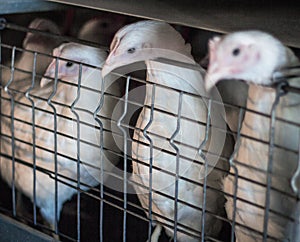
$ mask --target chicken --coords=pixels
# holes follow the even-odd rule
[[[296,187],[300,188],[300,179],[296,175],[298,161],[299,133],[300,115],[299,117],[300,98],[299,94],[289,91],[285,92],[282,86],[287,85],[272,77],[276,74],[283,75],[279,70],[287,66],[293,65],[299,61],[293,53],[278,40],[271,35],[260,31],[241,31],[229,34],[224,37],[214,37],[209,43],[210,64],[205,79],[206,90],[211,90],[214,85],[222,80],[226,85],[226,79],[243,80],[249,84],[247,107],[244,119],[241,123],[241,128],[232,162],[230,173],[224,180],[224,191],[228,194],[226,206],[227,215],[235,227],[235,234],[238,241],[294,241],[298,241],[300,226],[299,210],[300,206],[299,199],[290,181],[294,181]],[[285,79],[289,86],[300,88],[299,78]],[[231,197],[235,195],[235,188],[237,198]],[[238,176],[237,181],[234,176]]]
[[[120,16],[116,16],[112,14],[113,15],[101,15],[97,17],[93,18],[89,20],[85,23],[84,24],[79,31],[78,35],[77,35],[79,39],[85,40],[97,43],[103,46],[108,46],[111,41],[116,31],[120,28],[121,28],[125,21],[125,18],[124,18]]]
[[[224,117],[230,129],[233,133],[235,137],[238,129],[238,122],[240,114],[238,109],[241,107],[245,108],[247,100],[248,92],[248,85],[245,83],[238,80],[227,80],[226,83],[221,82],[216,83],[217,90],[216,94],[221,96],[224,105],[225,111],[226,116]],[[209,55],[207,54],[199,63],[203,68],[207,69],[209,62]],[[218,99],[216,98],[212,96],[213,99]],[[200,43],[204,42],[202,40]]]
[[[226,163],[219,160],[226,137],[225,132],[221,132],[214,127],[227,128],[220,114],[220,107],[211,110],[211,117],[212,125],[208,139],[205,139],[205,124],[207,120],[207,99],[202,99],[200,95],[206,96],[202,75],[203,71],[198,65],[199,71],[157,61],[156,58],[164,58],[196,67],[195,62],[191,54],[191,46],[185,43],[181,35],[167,23],[155,21],[141,21],[121,28],[115,35],[110,47],[110,53],[103,67],[102,74],[104,78],[114,69],[141,61],[146,63],[147,71],[146,95],[144,105],[137,121],[132,142],[132,164],[133,172],[131,179],[138,197],[150,220],[154,222],[157,226],[151,237],[151,241],[157,241],[163,225],[168,235],[179,241],[191,242],[200,240],[202,225],[204,229],[202,236],[216,238],[222,226],[222,221],[212,214],[222,215],[224,203],[224,198],[221,191],[221,181],[228,168]],[[126,67],[127,72],[135,71],[136,65]],[[230,141],[224,150],[230,154]],[[206,190],[202,190],[208,173]],[[202,221],[202,208],[206,211]],[[205,170],[204,159],[206,159],[207,168]],[[212,169],[215,165],[219,169]],[[208,153],[218,154],[213,156]],[[206,201],[205,206],[202,201]]]
[[[23,48],[26,50],[22,52],[20,57],[14,63],[14,67],[15,67],[13,84],[19,81],[29,80],[31,83],[31,73],[27,73],[23,71],[31,72],[33,71],[34,61],[34,52],[39,52],[36,57],[36,61],[35,72],[40,75],[42,75],[53,58],[45,55],[50,55],[53,49],[59,45],[62,41],[61,39],[49,36],[45,36],[41,34],[28,32],[23,42]],[[58,35],[61,33],[57,25],[53,22],[49,20],[40,18],[37,18],[32,21],[28,27],[29,28]],[[3,86],[11,79],[11,69],[3,68],[2,73],[1,82]],[[10,66],[10,63],[5,65]]]
[[[109,85],[109,82],[102,85],[101,72],[100,68],[107,57],[106,51],[96,48],[74,43],[66,43],[53,50],[54,58],[40,83],[41,87],[37,87],[32,90],[28,86],[26,94],[22,92],[11,96],[15,107],[11,106],[10,98],[3,100],[2,105],[3,114],[1,122],[2,126],[1,149],[6,156],[1,158],[1,175],[9,184],[13,184],[16,188],[30,198],[38,206],[43,217],[57,234],[57,223],[60,217],[60,212],[64,203],[77,193],[77,189],[87,190],[91,187],[105,181],[117,161],[106,149],[111,150],[114,144],[109,130],[109,119],[114,107],[114,99],[107,95],[101,98],[101,89],[114,95],[119,93],[118,86]],[[54,81],[48,78],[57,78],[63,81]],[[8,92],[13,93],[12,89],[8,86]],[[102,132],[99,128],[100,122],[103,127]],[[96,66],[96,69],[83,64]],[[12,111],[15,119],[10,118]],[[57,58],[64,58],[68,60],[61,60]],[[31,168],[36,166],[36,170]]]

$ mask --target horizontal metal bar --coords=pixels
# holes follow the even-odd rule
[[[0,24],[2,25],[1,26],[0,31],[2,28],[5,29],[22,32],[29,33],[27,32],[35,33],[52,38],[59,39],[63,42],[72,42],[80,44],[98,48],[108,52],[109,48],[107,46],[103,46],[93,42],[72,37],[64,35],[54,34],[55,33],[46,32],[35,29],[33,29],[8,22],[9,23],[5,22]],[[51,55],[44,53],[39,52],[32,50],[23,49],[19,47],[16,49],[19,51],[24,51],[33,53],[36,52],[42,55],[47,56],[51,56]],[[9,44],[2,42],[1,45],[6,48],[12,48]],[[93,65],[86,64],[82,63],[84,65],[86,65],[92,67]],[[74,63],[78,63],[80,62],[74,61]],[[62,58],[61,58],[63,60],[67,60]]]
[[[86,0],[49,0],[54,2],[100,10],[129,15],[149,19],[162,20],[171,23],[222,33],[226,33],[243,29],[257,29],[258,25],[260,30],[269,32],[279,37],[285,44],[296,47],[300,47],[299,38],[300,40],[300,33],[299,16],[300,8],[298,4],[287,4],[283,2],[275,4],[274,1],[266,1],[262,2],[257,0],[250,1],[219,1],[215,0],[205,1],[173,1],[147,0],[143,1],[135,0],[120,0],[108,1]],[[236,21],[238,19],[241,21]]]
[[[165,58],[156,58],[155,61],[162,63],[197,71],[202,72],[203,69],[197,64],[192,64],[178,61]],[[202,96],[192,93],[187,92],[183,92],[182,90],[166,86],[145,80],[133,77],[132,80],[137,81],[141,83],[148,84],[155,84],[160,87],[179,93],[182,92],[186,95],[194,97],[201,98],[208,101],[211,98],[208,96]],[[291,76],[282,74],[278,76],[279,72],[275,72],[274,76],[275,80],[277,75],[277,81],[284,80],[288,80],[286,79],[291,78],[300,77],[300,71],[299,66],[291,66],[281,70],[282,71],[299,68],[298,74],[294,74]],[[60,60],[71,61],[77,64],[81,64],[88,67],[97,69],[102,70],[102,68],[95,66],[63,58],[57,58]],[[300,87],[289,86],[285,86],[284,89],[289,92],[300,93]],[[250,111],[270,118],[270,115],[253,110],[247,109],[245,111]],[[128,76],[120,73],[112,72],[112,74],[121,77],[127,78]],[[35,53],[34,51],[27,50],[20,48],[16,48],[17,51],[23,51]],[[299,124],[288,121],[281,118],[277,118],[277,120],[282,120],[300,126]],[[77,86],[76,84],[67,82],[60,80],[60,82],[71,85]],[[42,53],[36,52],[37,53],[44,56],[53,57],[55,56]],[[223,104],[229,107],[235,107],[234,105],[224,102]],[[6,44],[0,44],[7,48],[12,48],[14,47]],[[21,70],[22,69],[15,69],[23,72],[30,74],[31,72]],[[45,77],[54,80],[54,78],[45,76],[41,76],[37,75],[39,77]],[[221,101],[216,100],[212,100],[217,104]],[[45,33],[49,35],[54,35],[49,33]],[[82,86],[83,89],[87,87]],[[92,90],[91,88],[88,90]],[[42,31],[37,31],[40,32]]]

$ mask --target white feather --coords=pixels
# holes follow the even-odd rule
[[[237,194],[237,204],[235,210],[232,196],[227,197],[226,209],[228,217],[232,220],[234,211],[236,216],[235,234],[238,241],[262,241],[263,237],[266,200],[267,172],[269,164],[270,136],[270,116],[276,95],[276,88],[264,86],[262,85],[272,85],[272,76],[274,71],[288,65],[295,63],[297,59],[290,50],[286,48],[276,39],[270,35],[259,31],[245,31],[227,35],[222,39],[218,39],[211,43],[210,52],[212,59],[205,81],[215,83],[222,79],[244,79],[249,85],[247,108],[241,130],[240,144],[237,148],[237,153],[235,157],[237,170],[239,177],[237,182],[234,178],[235,170],[231,168],[231,174],[224,179],[224,191],[234,196],[234,189],[238,181]],[[271,183],[269,215],[267,226],[268,241],[278,240],[283,241],[297,241],[300,232],[299,215],[299,202],[292,189],[290,182],[296,170],[298,162],[299,130],[298,126],[300,122],[299,115],[300,95],[290,92],[280,98],[279,103],[276,107],[276,115],[274,141],[276,146],[272,151],[273,163]],[[299,79],[289,79],[289,85],[299,87]],[[239,55],[233,55],[233,50],[239,48]],[[300,182],[298,178],[296,186],[300,187]]]
[[[168,219],[174,221],[175,209],[175,176],[171,174],[176,174],[176,151],[169,139],[176,133],[176,129],[179,128],[178,134],[173,138],[180,155],[188,158],[179,157],[179,164],[178,197],[181,202],[177,203],[177,215],[178,229],[186,230],[194,236],[177,231],[177,241],[200,241],[201,227],[201,210],[203,202],[203,198],[204,166],[192,161],[204,162],[197,151],[205,137],[205,125],[196,122],[206,122],[207,110],[207,103],[204,99],[189,94],[205,95],[202,76],[200,72],[155,61],[155,58],[161,57],[192,64],[196,64],[190,53],[190,45],[186,44],[180,34],[169,25],[165,23],[153,21],[141,21],[123,28],[117,32],[111,45],[111,52],[103,68],[104,75],[117,67],[133,63],[137,61],[145,61],[147,68],[147,77],[145,105],[138,118],[132,144],[133,170],[132,180],[134,181],[134,186],[142,205],[148,214],[149,206],[149,176],[150,153],[149,142],[143,133],[151,119],[151,124],[146,131],[153,143],[153,152],[152,191],[152,207],[153,219],[163,225],[167,224],[174,226]],[[208,186],[221,190],[221,181],[226,171],[226,165],[214,157],[207,155],[208,163],[215,165],[224,171],[211,170],[208,176]],[[224,204],[224,198],[222,194],[208,187],[206,194],[207,203],[205,209],[211,213],[221,215]],[[224,133],[213,131],[204,149],[220,154],[222,150],[225,139]],[[205,235],[216,237],[220,231],[222,224],[220,220],[206,212],[205,223]],[[182,102],[180,124],[180,129],[177,125],[177,118],[181,91],[191,93],[182,95]],[[154,111],[152,115],[149,107],[152,103],[152,94],[155,85],[154,104]],[[174,230],[164,225],[168,235],[174,237]],[[218,123],[216,118],[214,125],[219,125],[224,128],[225,122]],[[183,177],[199,183],[195,184],[182,178]],[[134,53],[127,53],[129,49],[134,48]],[[216,117],[213,111],[212,119]],[[173,88],[179,91],[171,90]],[[191,206],[200,208],[196,209]]]
[[[36,174],[36,204],[40,209],[41,213],[48,223],[54,228],[55,222],[55,157],[54,150],[55,146],[54,129],[56,118],[57,132],[57,158],[58,189],[57,218],[59,219],[62,205],[76,193],[77,179],[78,172],[77,167],[77,158],[80,158],[80,189],[86,190],[98,184],[103,178],[104,182],[118,160],[108,152],[100,152],[100,136],[99,125],[95,120],[93,115],[100,101],[102,85],[101,72],[99,68],[104,62],[107,55],[105,51],[92,47],[71,43],[66,43],[54,50],[54,56],[80,62],[98,67],[98,69],[82,65],[81,87],[78,99],[74,106],[74,110],[78,116],[80,133],[77,132],[77,117],[71,110],[71,106],[77,97],[77,92],[79,68],[79,64],[69,65],[68,61],[58,60],[57,77],[68,83],[58,81],[56,93],[51,100],[56,112],[56,117],[53,109],[47,102],[54,89],[54,81],[45,78],[40,81],[43,88],[37,87],[31,92],[35,107],[34,113],[35,117],[35,123],[32,119],[32,106],[23,93],[14,96],[15,103],[14,112],[14,122],[8,117],[2,117],[2,133],[11,136],[11,125],[14,124],[15,150],[15,158],[25,161],[28,166],[15,162],[15,187],[33,200],[33,171],[32,167],[33,161],[33,148],[32,125],[35,124],[35,152],[37,169]],[[106,95],[98,116],[105,129],[111,130],[110,123],[104,117],[111,118],[111,114],[115,104],[114,100]],[[1,157],[1,174],[8,183],[12,183],[12,160]],[[6,136],[2,136],[1,146],[2,152],[10,156],[12,155],[12,140]],[[103,147],[112,150],[114,145],[110,132],[103,131]],[[56,59],[52,60],[44,76],[55,77]],[[11,109],[10,100],[1,102],[4,115],[10,116]],[[108,86],[104,84],[105,91],[116,95],[120,94],[119,86]],[[101,169],[105,175],[101,178]],[[78,139],[80,139],[78,151]]]
[[[25,51],[22,52],[19,58],[15,60],[13,68],[15,68],[13,79],[13,86],[16,81],[27,79],[31,79],[33,70],[34,56],[34,52],[38,52],[36,59],[36,64],[35,68],[36,74],[42,75],[51,61],[53,61],[51,57],[45,56],[51,54],[53,49],[61,43],[61,39],[49,36],[44,36],[40,34],[36,33],[32,33],[28,32],[23,42],[23,47]],[[60,34],[60,31],[57,25],[53,22],[49,20],[40,18],[37,18],[32,21],[28,27],[36,30],[48,32],[54,34]],[[1,84],[4,86],[12,77],[11,67],[11,63],[7,62],[5,65],[10,68],[2,68]],[[16,57],[20,53],[16,50]],[[31,72],[26,74],[24,71]]]

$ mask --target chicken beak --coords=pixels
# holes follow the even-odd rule
[[[102,75],[102,78],[104,78],[114,69],[116,69],[114,67],[110,65],[106,62],[105,62],[104,66],[102,68],[102,73],[101,71]]]
[[[43,77],[40,82],[40,87],[42,88],[45,87],[49,82],[51,80],[45,77]]]
[[[44,76],[41,80],[40,83],[40,87],[42,88],[46,86],[52,79],[46,78],[49,77],[54,77],[55,75],[56,61],[54,58],[51,63],[49,65],[45,73],[44,72]]]
[[[48,67],[47,71],[44,73],[44,77],[41,79],[40,83],[40,87],[42,88],[46,86],[51,80],[52,79],[48,79],[46,76],[52,77],[51,76],[51,75],[49,67]]]
[[[115,46],[114,50],[111,51],[106,59],[106,60],[102,68],[102,72],[101,72],[103,80],[112,70],[113,70],[117,68],[115,65],[116,62],[114,61],[116,58],[115,54],[117,46]]]
[[[226,70],[226,69],[219,68],[217,64],[216,65],[210,66],[209,67],[205,77],[205,88],[207,92],[211,92],[212,88],[220,81],[223,79],[226,79],[228,75],[226,74],[228,74]]]
[[[54,74],[51,68],[49,68],[51,64],[50,64],[47,70],[44,75],[45,76],[41,79],[40,83],[40,87],[42,88],[46,86],[46,85],[52,80],[46,77],[52,77]]]
[[[218,76],[215,74],[206,74],[205,81],[205,88],[208,93],[211,92],[212,88],[219,82]]]

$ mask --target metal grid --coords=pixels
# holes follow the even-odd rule
[[[57,214],[58,195],[57,190],[58,184],[62,183],[75,189],[77,197],[76,210],[76,233],[72,237],[59,231],[57,215],[55,221],[54,233],[59,235],[61,240],[69,240],[80,241],[87,231],[82,231],[81,215],[87,207],[81,207],[81,196],[86,195],[99,202],[99,218],[94,220],[98,225],[100,241],[106,241],[107,235],[104,230],[105,222],[103,216],[105,212],[105,204],[112,206],[122,212],[122,224],[113,230],[122,231],[122,241],[128,241],[129,231],[133,231],[128,224],[129,217],[133,216],[143,223],[148,223],[143,232],[149,238],[153,231],[153,223],[156,218],[163,216],[152,211],[151,201],[153,192],[175,201],[175,219],[163,217],[164,222],[160,221],[164,226],[169,227],[175,232],[174,240],[176,241],[176,231],[188,234],[195,234],[199,241],[234,241],[234,226],[244,226],[247,230],[255,232],[266,242],[269,238],[267,232],[269,214],[276,213],[270,209],[270,199],[267,199],[265,205],[260,207],[265,211],[264,231],[256,231],[244,225],[236,223],[236,202],[241,201],[251,203],[237,196],[237,186],[232,194],[225,194],[229,197],[232,197],[234,202],[233,219],[214,214],[206,209],[206,191],[213,190],[219,193],[225,193],[220,189],[209,187],[206,183],[206,178],[202,183],[179,176],[178,169],[175,173],[167,170],[159,170],[176,178],[175,187],[180,178],[190,183],[203,187],[204,198],[202,207],[197,207],[187,201],[181,201],[178,197],[178,184],[174,197],[152,189],[150,180],[150,187],[143,187],[149,190],[149,204],[148,217],[144,214],[144,210],[137,200],[133,202],[128,198],[133,191],[131,186],[133,182],[129,178],[127,172],[131,172],[131,161],[137,162],[149,167],[149,172],[155,169],[161,169],[153,164],[151,156],[149,165],[131,157],[130,150],[132,139],[129,133],[136,128],[128,116],[130,107],[134,106],[135,110],[145,107],[143,103],[131,99],[130,92],[135,86],[153,85],[153,90],[159,87],[178,94],[178,108],[176,113],[167,113],[163,110],[155,107],[154,90],[152,96],[152,105],[148,106],[152,117],[155,112],[162,113],[172,116],[177,122],[177,128],[171,137],[157,137],[166,139],[173,149],[173,153],[169,150],[162,150],[176,157],[176,161],[179,165],[180,159],[191,159],[180,154],[178,145],[186,145],[175,140],[177,134],[180,130],[180,121],[185,120],[200,124],[205,132],[200,147],[190,147],[205,157],[209,152],[203,148],[208,141],[209,134],[212,127],[211,118],[212,106],[224,104],[219,101],[180,90],[149,82],[142,78],[124,75],[119,76],[125,84],[123,97],[116,96],[98,90],[94,90],[99,96],[99,103],[93,115],[97,124],[84,124],[96,129],[101,140],[104,132],[112,132],[123,145],[122,151],[108,150],[100,141],[100,146],[87,142],[87,146],[96,147],[101,150],[107,150],[119,157],[122,172],[110,174],[113,182],[121,186],[121,193],[116,194],[110,190],[106,190],[102,184],[96,188],[83,183],[79,177],[82,162],[80,158],[80,147],[84,141],[80,137],[80,126],[82,122],[75,107],[76,101],[83,87],[80,80],[80,72],[77,84],[71,84],[55,78],[53,88],[42,97],[34,94],[33,90],[37,81],[41,76],[35,72],[37,56],[45,54],[34,52],[34,65],[28,87],[21,90],[16,89],[12,78],[1,90],[1,119],[6,118],[10,119],[10,126],[11,136],[1,133],[2,137],[11,138],[11,153],[6,153],[1,149],[1,157],[11,160],[13,175],[11,186],[12,199],[10,208],[6,209],[1,208],[1,211],[15,218],[21,218],[37,228],[50,229],[38,221],[38,207],[33,194],[33,218],[22,217],[17,212],[17,201],[15,179],[14,174],[15,164],[19,163],[31,168],[35,178],[37,171],[45,174],[55,181],[55,210]],[[245,136],[239,131],[235,133],[228,130],[219,128],[222,132],[235,136],[237,144],[229,156],[221,155],[220,159],[229,164],[232,170],[230,171],[215,167],[215,170],[234,177],[236,185],[242,178],[254,184],[258,182],[255,178],[239,176],[239,170],[243,165],[242,161],[235,160],[241,139],[245,138],[254,140],[269,147],[269,165],[273,163],[273,153],[275,148],[283,149],[287,152],[291,152],[298,157],[298,163],[292,177],[289,177],[297,190],[296,181],[299,175],[300,165],[299,150],[290,149],[276,145],[274,139],[275,121],[279,121],[295,127],[299,130],[300,124],[276,118],[276,109],[281,97],[288,93],[300,94],[300,88],[288,86],[285,81],[299,77],[298,67],[295,67],[295,75],[276,77],[283,80],[284,85],[278,85],[276,97],[272,107],[272,116],[224,103],[240,112],[239,121],[239,130],[241,129],[244,112],[250,112],[260,116],[264,116],[270,120],[270,139],[267,141]],[[47,152],[54,155],[54,163],[57,164],[58,156],[64,156],[75,163],[78,171],[77,178],[73,179],[59,173],[56,164],[54,170],[47,170],[37,165],[37,158],[35,154],[37,149],[45,149],[36,145],[35,136],[37,128],[45,129],[49,135],[53,135],[55,141],[58,135],[74,139],[78,150],[77,157],[71,157],[59,152],[56,141],[53,147],[49,147]],[[190,206],[202,212],[201,225],[203,231],[205,227],[205,216],[212,216],[224,223],[232,223],[231,238],[227,234],[227,239],[210,236],[178,223],[176,212],[179,203]],[[181,109],[182,99],[187,96],[207,101],[207,114],[206,119],[201,121],[183,115]],[[105,94],[121,102],[121,111],[117,118],[108,120],[118,127],[118,130],[106,129],[103,125],[103,121],[108,119],[97,114],[101,109]],[[77,90],[77,96],[71,104],[54,101],[58,83],[74,86]],[[288,198],[298,201],[298,194],[286,192],[271,186],[272,173],[252,167],[265,174],[268,180],[267,184],[257,184],[266,187],[266,193],[270,194],[271,190],[276,190]],[[32,141],[22,140],[14,136],[17,122],[29,125],[32,130]],[[11,66],[6,66],[1,62],[1,68],[10,68],[12,75],[16,71],[14,67],[16,52],[32,52],[1,42],[1,50],[6,49],[11,53]],[[53,117],[54,123],[53,128],[47,127],[39,127],[35,121],[36,110],[48,113]],[[15,155],[16,142],[23,142],[32,148],[32,161],[24,160]],[[73,120],[76,124],[76,133],[75,137],[60,130],[57,122],[58,118]],[[31,121],[15,117],[14,108],[20,105],[32,110],[27,114]],[[151,135],[157,136],[157,134],[151,134],[146,130],[141,130],[149,143],[144,143],[151,151],[162,148],[153,146]],[[199,67],[164,59],[159,59],[160,62],[195,70]],[[3,27],[21,31],[33,31],[21,26],[10,23],[3,23]],[[61,114],[56,105],[69,109],[73,115],[72,117]],[[36,103],[40,101],[47,102],[48,109],[40,109]],[[6,102],[10,107],[10,113],[4,113],[2,104]],[[290,216],[278,213],[276,215],[292,221]],[[79,41],[71,38],[55,36],[66,40]],[[81,66],[95,67],[80,63],[76,63]],[[91,190],[82,189],[83,185]],[[101,167],[92,167],[101,171]],[[209,165],[205,162],[206,170]],[[151,118],[147,126],[151,125]],[[51,34],[43,33],[50,36]],[[261,205],[251,204],[255,206]]]

